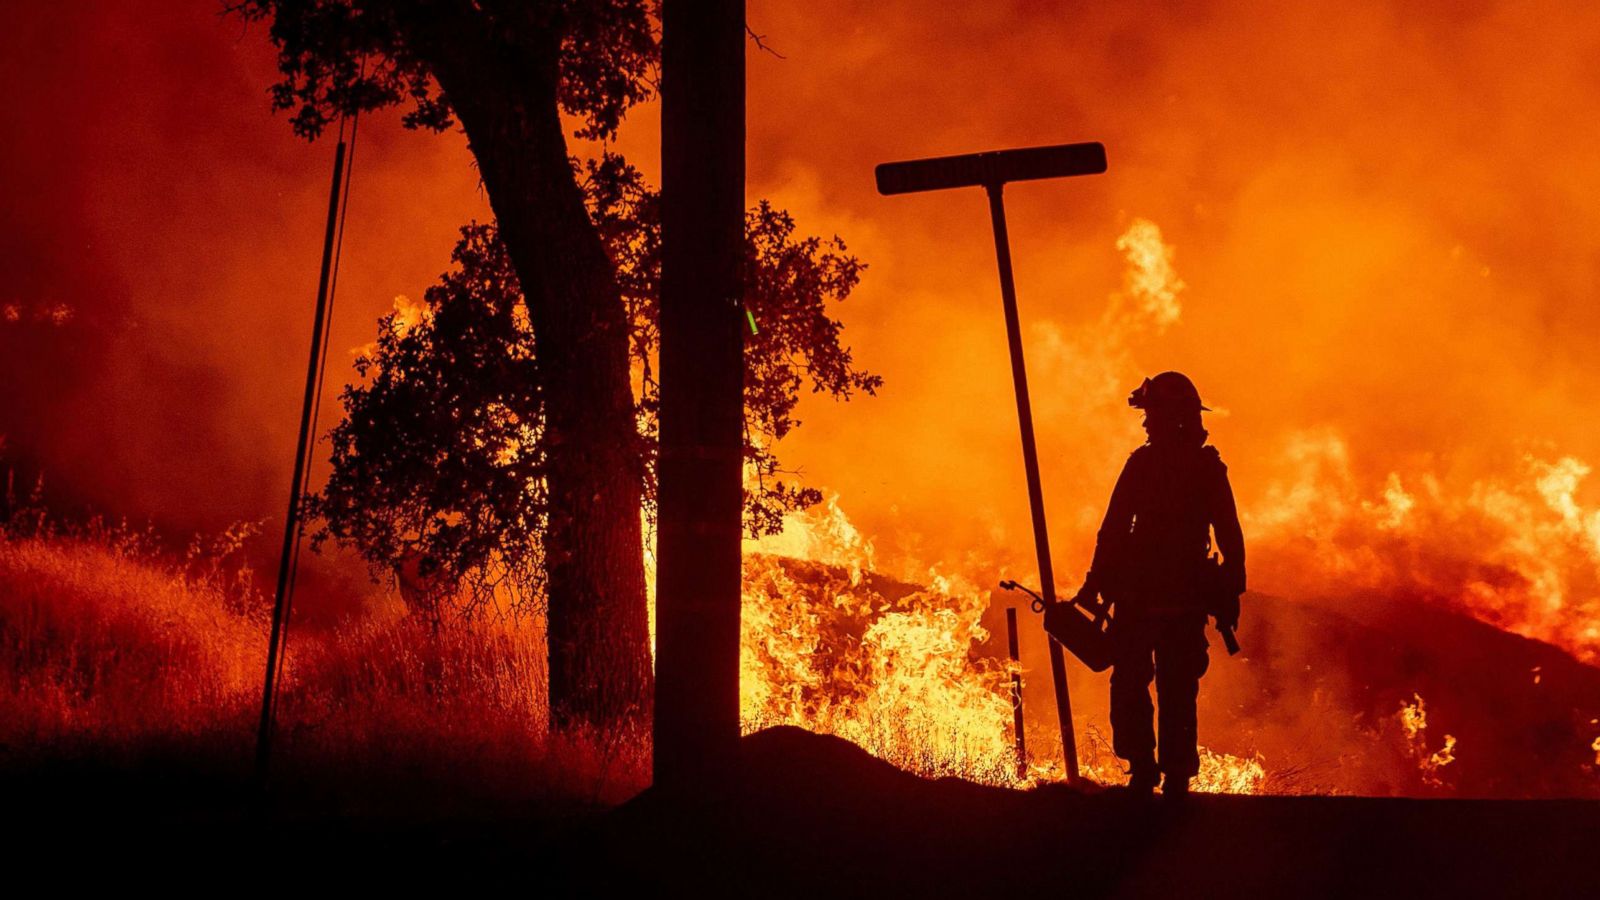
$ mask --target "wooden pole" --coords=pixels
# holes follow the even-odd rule
[[[744,244],[745,28],[743,0],[667,0],[663,5],[662,78],[662,248],[660,348],[660,419],[654,775],[656,784],[669,790],[696,789],[731,781],[739,734],[739,658],[741,584],[744,328],[741,264]]]

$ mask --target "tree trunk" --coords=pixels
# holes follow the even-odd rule
[[[548,590],[549,694],[555,727],[589,724],[608,729],[647,722],[652,698],[652,678],[639,515],[642,497],[642,460],[629,375],[628,324],[612,265],[590,221],[570,163],[556,104],[555,54],[550,51],[512,69],[503,59],[480,71],[461,65],[435,67],[468,137],[504,240],[526,296],[535,339],[544,412],[550,518],[546,539]]]
[[[659,542],[657,588],[657,668],[654,767],[656,783],[668,789],[705,787],[727,779],[735,762],[739,732],[739,688],[743,415],[743,314],[740,265],[744,252],[744,0],[666,0],[663,8],[662,85],[662,248],[660,386]]]

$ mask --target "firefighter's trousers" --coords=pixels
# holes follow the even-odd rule
[[[1112,630],[1116,654],[1111,677],[1111,718],[1114,751],[1129,762],[1135,771],[1152,771],[1158,766],[1162,774],[1182,780],[1198,773],[1197,728],[1197,701],[1199,680],[1209,667],[1204,615],[1184,615],[1117,618]],[[1149,687],[1155,681],[1159,710],[1159,764],[1157,758],[1157,733]]]

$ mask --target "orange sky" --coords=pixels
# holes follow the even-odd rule
[[[1600,133],[1600,13],[1521,3],[1269,4],[908,4],[751,2],[750,21],[783,58],[750,50],[749,195],[789,207],[808,231],[841,235],[871,268],[840,314],[859,363],[886,377],[882,396],[841,406],[809,399],[783,457],[830,491],[887,555],[915,565],[1028,566],[1028,526],[990,237],[981,192],[879,198],[871,166],[889,159],[1088,139],[1106,143],[1111,171],[1099,177],[1013,186],[1007,197],[1047,489],[1063,581],[1081,571],[1098,510],[1139,430],[1123,399],[1141,375],[1174,367],[1191,373],[1218,414],[1209,419],[1250,522],[1291,543],[1297,531],[1269,515],[1314,493],[1308,516],[1376,515],[1390,473],[1414,496],[1435,478],[1442,510],[1504,491],[1532,497],[1533,461],[1600,460],[1585,411],[1600,387],[1593,346]],[[293,443],[332,146],[300,142],[266,105],[273,60],[263,32],[219,18],[210,0],[154,7],[7,7],[0,15],[0,67],[19,92],[0,112],[0,195],[7,197],[0,302],[31,311],[64,302],[78,315],[76,345],[1,322],[12,421],[78,496],[121,511],[198,525],[277,515]],[[457,226],[487,211],[461,137],[406,133],[390,111],[363,122],[333,336],[334,383],[397,293],[418,296],[445,266]],[[1182,316],[1163,332],[1126,315],[1098,328],[1126,273],[1116,240],[1136,218],[1155,222],[1173,253]],[[626,123],[621,148],[654,171],[656,117],[646,106]],[[1581,541],[1593,490],[1580,478],[1572,496]]]

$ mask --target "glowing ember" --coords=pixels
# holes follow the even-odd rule
[[[61,327],[71,324],[77,316],[75,307],[63,302],[34,304],[31,308],[17,303],[8,303],[0,307],[0,319],[7,323],[20,323],[26,320],[33,323]]]
[[[1422,773],[1424,783],[1434,787],[1442,786],[1440,770],[1456,760],[1455,751],[1457,740],[1453,735],[1445,734],[1443,747],[1432,753],[1427,753],[1425,732],[1428,726],[1425,703],[1420,694],[1414,694],[1414,703],[1402,702],[1398,716],[1408,741],[1408,750],[1418,761],[1418,766]]]
[[[1438,773],[1441,768],[1455,761],[1455,755],[1454,751],[1457,741],[1453,735],[1445,734],[1443,747],[1431,755],[1421,763],[1425,782],[1438,787],[1441,783]]]
[[[1426,728],[1426,717],[1425,704],[1419,693],[1414,695],[1415,703],[1402,702],[1399,716],[1402,726],[1409,741],[1416,743],[1424,739],[1423,733]]]

